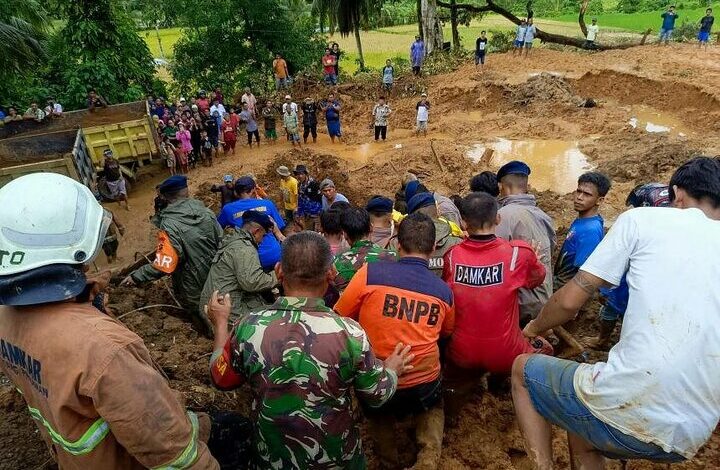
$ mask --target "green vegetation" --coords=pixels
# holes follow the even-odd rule
[[[642,32],[650,28],[654,31],[659,31],[662,20],[660,16],[666,9],[661,9],[655,11],[631,13],[605,13],[598,15],[598,23],[602,30],[606,28],[620,28],[638,32]],[[682,21],[686,21],[692,23],[699,22],[700,18],[705,15],[706,6],[689,9],[679,8],[678,11],[679,16],[677,25],[679,26]],[[577,24],[577,14],[572,15],[568,14],[554,18],[559,21],[571,22]]]

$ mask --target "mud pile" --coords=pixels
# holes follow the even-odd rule
[[[530,78],[524,83],[513,88],[510,94],[513,103],[520,106],[525,106],[534,102],[546,102],[551,101],[557,103],[580,105],[584,100],[574,95],[571,86],[563,77],[544,72]]]

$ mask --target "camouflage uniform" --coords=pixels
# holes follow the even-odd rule
[[[359,428],[352,415],[352,387],[360,400],[372,407],[379,407],[392,397],[397,386],[397,376],[374,356],[365,332],[355,321],[340,317],[325,306],[321,299],[281,297],[270,308],[249,313],[234,328],[223,350],[215,352],[211,359],[211,376],[215,385],[222,390],[235,389],[247,379],[253,395],[252,412],[256,430],[257,468],[363,469],[366,465],[362,448]]]
[[[436,234],[435,240],[436,246],[429,260],[429,269],[438,276],[442,277],[443,273],[444,259],[444,255],[450,249],[464,240],[454,234],[458,233],[452,223],[441,217],[433,220],[435,226]],[[394,248],[398,246],[397,233],[389,240],[389,247]]]
[[[371,263],[380,260],[394,261],[398,258],[396,252],[384,249],[368,240],[361,240],[354,243],[349,250],[335,256],[334,263],[337,273],[334,282],[334,287],[340,291],[345,289],[357,271],[366,263]]]
[[[199,313],[206,320],[204,309],[215,289],[221,294],[230,294],[232,302],[231,323],[235,322],[240,316],[252,310],[263,307],[269,303],[265,301],[262,293],[271,289],[277,284],[277,278],[274,272],[268,273],[264,272],[260,262],[257,245],[251,234],[245,230],[236,227],[222,239],[221,245],[213,260],[200,298]]]

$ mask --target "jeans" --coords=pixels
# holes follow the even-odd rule
[[[275,84],[276,90],[278,90],[282,88],[286,88],[287,86],[287,78],[276,78],[275,80]]]
[[[661,29],[660,31],[659,40],[662,41],[669,41],[671,38],[673,31],[673,29]]]
[[[253,136],[255,136],[256,141],[259,145],[260,139],[259,131],[257,129],[253,131],[247,131],[247,135],[248,145],[251,145]]]
[[[612,427],[594,416],[580,400],[576,394],[573,382],[574,376],[579,364],[575,362],[536,354],[527,360],[524,371],[524,379],[534,409],[548,421],[585,440],[604,456],[611,459],[643,459],[658,462],[674,463],[684,461],[684,457],[678,454],[666,452],[657,445],[643,442]]]
[[[337,83],[337,76],[333,73],[326,73],[324,79],[325,83],[329,85],[336,85]]]

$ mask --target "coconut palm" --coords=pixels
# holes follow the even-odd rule
[[[37,63],[44,55],[44,41],[49,25],[45,10],[37,0],[1,0],[0,5],[0,73],[15,73],[28,66]]]

